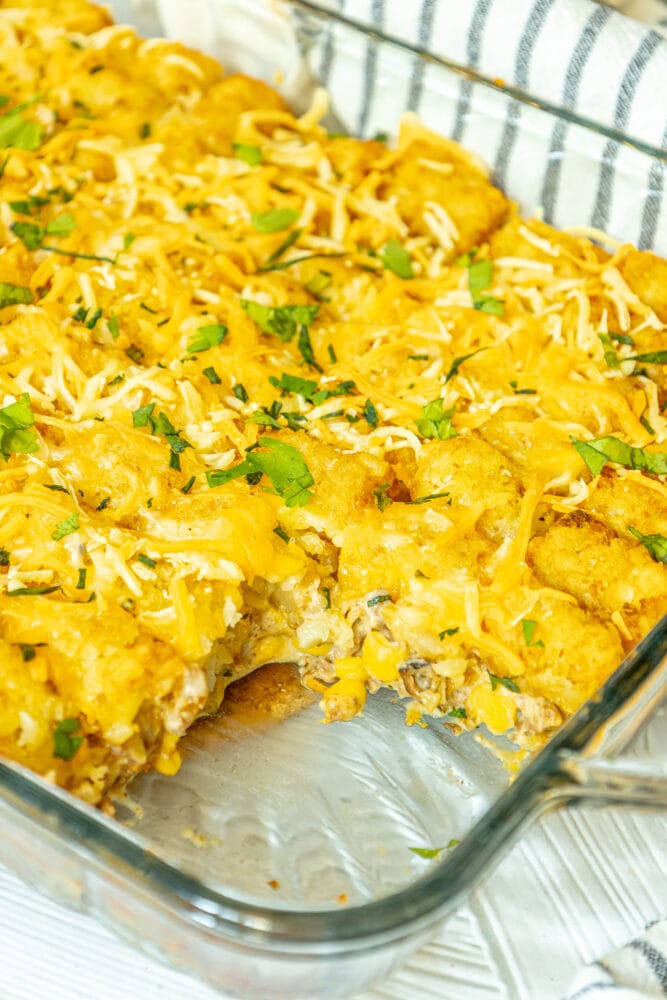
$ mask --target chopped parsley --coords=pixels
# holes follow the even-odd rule
[[[0,282],[0,309],[13,305],[26,304],[32,303],[34,297],[32,291],[27,287],[15,285],[10,283]]]
[[[398,240],[393,239],[388,241],[379,255],[378,255],[386,270],[390,270],[400,278],[406,280],[413,278],[414,276],[411,260],[407,251]]]
[[[613,346],[611,338],[607,333],[599,333],[598,336],[603,348],[603,356],[605,363],[609,369],[620,369],[620,361],[617,353]]]
[[[291,305],[279,307],[269,307],[253,301],[241,299],[241,305],[250,318],[255,321],[264,333],[276,335],[282,342],[290,342],[296,334],[298,325],[307,327],[313,322],[319,311],[319,305]]]
[[[306,282],[304,286],[308,292],[320,301],[330,301],[322,295],[322,292],[328,288],[332,282],[331,273],[321,270],[313,278]]]
[[[667,564],[667,538],[658,534],[649,535],[645,535],[632,526],[628,525],[628,530],[632,535],[636,537],[647,550],[653,559],[662,563]]]
[[[273,386],[282,390],[283,394],[288,393],[300,395],[304,399],[314,405],[318,405],[331,398],[352,394],[356,387],[354,382],[350,380],[340,383],[333,389],[320,389],[315,381],[283,373],[279,379],[274,376],[269,376],[269,381]]]
[[[373,496],[376,507],[382,512],[390,505],[394,502],[388,495],[388,490],[390,487],[390,483],[384,482],[372,490]]]
[[[263,156],[262,150],[259,146],[237,142],[233,142],[232,145],[235,157],[250,166],[257,166],[262,162]]]
[[[537,621],[525,619],[522,622],[522,628],[524,640],[527,647],[544,647],[544,644],[541,640],[533,641],[533,637],[537,626]]]
[[[661,350],[653,352],[649,352],[636,355],[630,357],[624,360],[628,360],[650,364],[667,364],[667,350]]]
[[[133,427],[137,428],[149,426],[153,436],[163,436],[170,448],[170,468],[181,471],[180,456],[187,448],[192,448],[191,443],[181,437],[181,432],[175,429],[164,412],[160,412],[157,417],[153,416],[156,403],[150,403],[132,412]]]
[[[50,585],[52,586],[22,587],[6,592],[8,597],[29,596],[37,596],[46,595],[61,590],[60,585]]]
[[[519,692],[520,689],[513,678],[499,676],[488,671],[488,675],[490,680],[492,690],[494,690],[500,685],[513,692]]]
[[[273,208],[261,213],[253,213],[251,216],[251,222],[254,228],[260,233],[270,234],[282,231],[290,227],[298,218],[299,214],[296,210],[288,208]]]
[[[667,453],[650,452],[643,449],[631,446],[617,438],[610,436],[606,436],[601,438],[583,441],[572,438],[572,443],[584,461],[593,476],[597,476],[608,461],[629,468],[644,471],[658,475],[667,474]]]
[[[83,737],[79,736],[73,735],[80,730],[81,724],[79,720],[75,718],[68,718],[61,721],[56,727],[53,734],[54,747],[53,752],[55,757],[69,762],[75,755],[83,742]]]
[[[369,599],[366,603],[368,607],[374,607],[382,603],[387,602],[392,600],[391,595],[387,594],[380,594]]]
[[[188,351],[190,354],[199,353],[221,344],[228,332],[227,327],[223,324],[216,323],[206,325],[199,327],[196,335],[188,342]]]
[[[460,366],[466,361],[482,351],[487,349],[485,348],[479,348],[463,356],[456,357],[452,362],[449,370],[445,378],[445,383],[447,383],[458,374]]]
[[[477,250],[472,250],[468,253],[458,258],[457,262],[468,269],[468,285],[474,308],[480,311],[502,317],[504,313],[504,302],[496,298],[482,294],[492,284],[492,262],[488,260],[472,260]]]
[[[41,146],[44,136],[44,131],[38,123],[26,120],[21,113],[26,105],[21,105],[0,116],[0,149],[14,148],[29,151],[35,151]]]
[[[51,538],[56,541],[61,539],[66,536],[79,530],[79,515],[74,513],[56,525],[56,527],[51,534]]]
[[[406,505],[419,505],[427,503],[433,500],[451,496],[448,491],[443,491],[445,492],[436,493],[405,501]],[[451,498],[449,502],[451,506]]]
[[[452,849],[458,845],[460,841],[456,839],[451,839],[446,846],[435,848],[415,847],[411,847],[408,849],[421,858],[426,859],[432,859],[438,857],[443,851]]]
[[[271,480],[275,493],[283,498],[287,507],[304,506],[313,497],[310,488],[315,483],[305,461],[298,450],[292,446],[270,438],[262,437],[258,443],[260,450],[249,451],[245,460],[237,466],[227,470],[209,470],[206,474],[209,487],[214,488],[239,477],[258,474],[265,475]]]
[[[66,213],[61,216],[48,222],[46,226],[33,222],[17,222],[12,224],[11,229],[29,251],[33,251],[40,248],[48,250],[53,248],[43,246],[44,239],[49,235],[63,237],[69,236],[76,226],[75,221],[71,215]]]
[[[22,393],[18,400],[0,409],[0,453],[7,462],[11,454],[32,454],[38,450],[36,432],[32,429],[34,425],[34,418],[30,403],[30,396],[26,393]]]
[[[370,399],[366,399],[362,413],[364,418],[368,424],[373,430],[377,428],[379,421],[378,411]]]
[[[424,438],[432,438],[445,440],[458,435],[453,426],[451,421],[455,411],[454,407],[444,410],[444,402],[440,397],[422,406],[421,418],[415,422],[419,433]]]

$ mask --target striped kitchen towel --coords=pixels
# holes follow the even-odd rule
[[[667,253],[667,42],[660,34],[604,5],[585,0],[417,0],[297,0],[283,3],[259,0],[133,0],[140,4],[156,2],[167,34],[218,55],[226,64],[276,82],[292,105],[303,106],[316,81],[326,87],[331,97],[335,130],[364,135],[394,131],[402,111],[415,110],[427,125],[476,151],[493,171],[495,181],[529,212],[540,212],[556,226],[588,224],[645,248]],[[462,76],[450,67],[469,67],[472,75]],[[565,114],[555,118],[548,109],[558,109]],[[513,90],[492,89],[501,83]],[[491,81],[491,88],[475,81]]]
[[[667,921],[650,925],[641,936],[601,960],[591,964],[577,976],[566,1000],[646,1000],[667,997]]]

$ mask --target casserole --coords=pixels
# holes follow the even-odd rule
[[[408,946],[410,940],[438,915],[439,905],[434,905],[434,897],[428,893],[429,878],[425,880],[420,887],[415,885],[414,890],[421,888],[421,896],[418,900],[414,891],[405,890],[392,900],[392,906],[381,907],[374,903],[366,907],[350,906],[350,910],[342,916],[330,913],[329,911],[320,909],[317,913],[312,913],[308,916],[300,917],[298,913],[289,914],[275,907],[271,907],[263,911],[249,903],[239,909],[230,903],[229,895],[222,897],[214,893],[211,883],[215,886],[215,875],[211,873],[212,867],[210,863],[211,855],[215,853],[215,843],[213,839],[216,836],[204,821],[188,828],[184,827],[182,832],[187,833],[192,838],[192,842],[202,842],[207,851],[207,856],[199,865],[190,857],[185,867],[191,871],[195,866],[205,870],[209,881],[209,886],[205,887],[200,883],[199,887],[193,890],[204,901],[197,906],[198,918],[205,921],[207,912],[212,923],[210,941],[215,937],[215,931],[220,929],[220,920],[226,923],[231,935],[236,936],[233,929],[234,921],[234,911],[242,914],[241,919],[245,926],[248,933],[248,939],[245,943],[241,942],[242,947],[249,949],[253,940],[257,943],[261,940],[262,944],[271,947],[271,940],[274,945],[277,939],[289,932],[292,939],[292,946],[285,951],[291,951],[292,955],[311,951],[315,954],[319,952],[325,952],[329,950],[329,945],[323,942],[323,938],[330,939],[333,934],[345,928],[343,935],[347,942],[347,948],[345,959],[339,956],[338,970],[347,969],[351,978],[347,979],[339,975],[335,984],[329,983],[323,983],[321,988],[330,988],[346,990],[352,987],[357,967],[363,964],[365,970],[369,973],[373,971],[373,966],[365,957],[362,964],[360,950],[365,946],[374,941],[377,945],[376,956],[378,963],[385,963],[391,955],[396,953],[396,944],[400,941],[402,946]],[[620,680],[618,678],[611,685],[607,692],[607,698],[603,709],[589,708],[589,712],[579,719],[576,727],[564,731],[565,744],[561,741],[557,741],[551,754],[545,758],[542,758],[543,768],[539,780],[535,777],[538,773],[534,768],[526,772],[525,779],[519,779],[509,795],[504,801],[505,805],[499,811],[500,803],[496,809],[487,815],[487,823],[481,822],[476,829],[481,831],[480,838],[488,840],[489,846],[493,846],[494,838],[489,835],[489,830],[494,828],[493,824],[498,822],[498,817],[506,815],[506,810],[516,802],[516,797],[525,796],[526,806],[535,806],[538,800],[542,802],[552,795],[561,777],[561,759],[559,754],[563,747],[570,749],[578,749],[585,740],[582,732],[589,736],[591,727],[594,729],[603,721],[605,713],[614,705],[614,697],[618,700],[625,691],[622,680],[631,671],[636,680],[638,669],[647,671],[646,678],[650,678],[660,662],[663,651],[660,641],[659,631],[650,643],[641,650],[638,667],[636,658],[626,668]],[[275,971],[269,968],[262,969],[262,960],[258,950],[255,955],[256,963],[244,963],[243,975],[252,977],[251,985],[246,981],[240,981],[235,978],[235,968],[236,963],[232,962],[226,968],[223,955],[214,974],[221,977],[218,981],[227,986],[233,985],[242,995],[250,989],[258,993],[263,989],[267,991],[283,989],[287,991],[286,995],[291,995],[299,989],[308,995],[312,995],[315,988],[320,988],[320,986],[315,987],[313,981],[306,978],[299,981],[299,985],[295,988],[295,981],[280,983],[275,975]],[[493,782],[489,783],[489,775],[493,774],[493,769],[480,768],[480,759],[477,750],[469,747],[467,751],[468,759],[461,762],[453,769],[455,777],[452,783],[455,788],[458,784],[470,792],[474,790],[485,792],[488,797],[492,796],[494,791]],[[223,840],[223,847],[227,848],[234,843],[232,834],[235,827],[239,832],[239,845],[241,849],[239,855],[244,855],[247,862],[248,848],[248,841],[257,838],[257,856],[253,859],[260,872],[267,866],[259,864],[262,853],[266,854],[266,843],[258,843],[263,839],[257,835],[257,831],[247,817],[242,815],[248,804],[239,803],[238,810],[241,816],[228,816],[229,824],[229,833]],[[340,870],[333,879],[325,879],[321,877],[317,867],[321,862],[322,845],[320,841],[317,849],[312,851],[297,849],[297,856],[300,863],[303,858],[308,859],[312,853],[316,856],[312,859],[316,864],[315,871],[310,873],[310,878],[305,880],[306,885],[316,886],[310,890],[314,896],[313,902],[322,907],[324,900],[334,892],[334,888],[341,888]],[[465,862],[470,856],[471,847],[468,847],[466,855],[466,843],[456,850],[456,856],[459,860],[457,871],[463,870],[466,874],[464,881],[468,881],[474,876],[476,867],[480,866],[484,861],[486,852],[480,849],[479,838],[476,845],[473,839],[473,846],[477,848],[473,853],[476,860]],[[152,804],[161,809],[160,803],[162,792],[159,785],[148,778],[146,789],[140,792],[143,800],[144,817],[136,823],[137,830],[149,829],[144,825],[146,820],[151,821],[148,805]],[[172,877],[171,888],[175,887],[182,900],[186,898],[183,894],[186,890],[187,876],[185,883],[161,864],[155,862],[155,868],[152,863],[148,866],[153,874],[160,874],[163,878],[162,890],[157,890],[157,896],[161,896],[165,902],[169,891],[163,891],[169,884]],[[290,864],[278,863],[277,859],[272,859],[272,865],[275,869],[277,863],[280,868],[279,872],[266,872],[273,876],[266,879],[265,883],[267,887],[266,894],[276,893],[280,891],[288,877]],[[158,828],[151,836],[151,844],[165,857],[172,858],[175,847],[173,842],[160,845],[159,838],[166,833],[166,825],[158,822]],[[285,956],[284,958],[276,958],[277,967],[286,969],[291,966],[297,976],[307,972],[312,975],[319,981],[316,961],[313,962],[311,969],[299,968],[293,957],[289,958]],[[132,837],[128,837],[126,843],[121,836],[124,848],[112,836],[113,848],[119,857],[124,855],[127,861],[130,857],[135,865],[138,859],[136,853],[131,850],[131,845],[137,846]],[[349,892],[339,891],[335,897],[339,906],[355,903],[355,887],[357,890],[357,899],[364,896],[364,892],[359,893],[358,888],[351,882],[348,887],[343,879],[343,888],[349,888]],[[259,826],[273,835],[275,844],[279,843],[280,824],[275,825],[275,820],[268,815]],[[96,833],[84,824],[80,828],[80,845],[87,847],[98,838]],[[463,808],[463,814],[460,818],[460,829],[449,830],[454,835],[447,839],[446,843],[459,839],[456,835],[462,833],[470,819],[470,812]],[[169,934],[165,940],[167,947],[180,952],[186,941],[186,936],[169,937]],[[204,938],[198,939],[195,943],[193,934],[190,939],[190,946],[187,950],[189,955],[196,955],[200,949],[204,948]],[[436,854],[441,853],[434,843],[434,837],[429,837],[430,845],[415,845],[420,852],[428,854],[430,850]],[[328,756],[338,764],[345,759],[345,753],[340,746],[336,752],[332,747],[332,753]],[[156,896],[156,885],[149,877],[148,884],[142,879],[147,896]],[[258,880],[256,871],[242,891],[247,892],[249,888],[253,887],[253,893],[256,897]],[[298,902],[304,895],[304,879],[302,878],[296,885],[293,891]],[[199,801],[198,808],[203,820],[211,810],[211,802],[207,805],[205,801]],[[415,743],[415,737],[419,737],[418,730],[411,738],[410,748],[417,756],[421,744]],[[289,839],[298,838],[298,827],[296,823],[289,823]],[[503,839],[507,838],[512,829],[505,824],[505,826],[500,825]],[[364,774],[361,784],[367,795],[369,790],[368,777]],[[303,835],[313,835],[312,819],[308,819],[307,828]],[[456,895],[456,885],[449,885],[451,891],[448,902],[453,902]],[[334,838],[329,837],[328,850],[324,850],[324,855],[330,857]],[[379,939],[382,934],[387,935],[393,939],[391,948],[388,944],[388,939],[386,935],[383,945],[379,945]],[[396,861],[388,866],[392,872],[399,872],[398,858],[400,850]],[[229,760],[225,760],[223,764],[223,772],[227,773],[234,770],[229,764]],[[73,821],[78,810],[74,809],[67,817],[67,822]],[[466,743],[456,744],[456,754],[462,752]],[[371,936],[367,933],[372,924],[375,916],[377,920]],[[134,915],[138,914],[140,907],[136,900],[133,906]],[[321,821],[318,825],[317,835],[321,838],[323,831]],[[248,743],[240,745],[242,753],[247,753]],[[173,804],[166,810],[176,814],[180,811],[174,808]],[[375,823],[371,826],[379,835],[380,829],[379,824]],[[385,890],[388,884],[386,875],[378,881],[383,882]],[[197,756],[197,745],[196,742],[193,746],[193,759]],[[294,721],[300,726],[302,722],[302,716],[297,716]],[[502,783],[502,771],[499,775],[496,770],[496,780]],[[232,796],[224,796],[224,800],[228,805],[232,800]],[[32,779],[33,790],[39,788],[38,784]],[[366,895],[373,895],[373,890],[366,888]],[[347,731],[344,735],[346,741],[352,737]],[[53,803],[61,801],[56,794],[53,798]],[[444,801],[447,797],[443,788],[441,799]],[[337,808],[334,812],[334,821],[339,817]],[[380,765],[379,770],[386,770],[387,762],[383,762],[384,768]],[[345,802],[346,796],[342,796],[338,805]],[[332,791],[334,786],[327,782],[328,790]],[[518,809],[514,814],[515,819],[521,815]],[[281,737],[287,733],[287,729],[281,729]],[[406,922],[406,908],[411,915]],[[364,870],[371,870],[372,866],[364,865]],[[190,897],[190,905],[194,905],[194,898]],[[335,829],[336,837],[340,837],[339,831]],[[117,899],[114,906],[118,906],[121,901]],[[451,822],[453,811],[451,809],[449,822]],[[185,782],[189,785],[188,778],[184,775]],[[378,764],[375,760],[374,766],[377,771]],[[247,792],[247,780],[243,783]],[[406,905],[401,913],[402,902]],[[419,787],[418,782],[414,782],[415,788]],[[40,799],[38,794],[37,800],[33,799],[33,804]],[[441,843],[443,839],[438,839],[435,843]],[[361,927],[365,928],[365,932],[361,934]],[[356,811],[348,808],[348,813]],[[349,789],[347,789],[347,797],[349,800]],[[213,820],[213,829],[217,821]],[[273,843],[269,837],[269,846]],[[188,807],[183,806],[183,813]],[[85,811],[79,814],[81,816],[85,815]],[[199,738],[195,733],[195,741]],[[312,818],[312,812],[308,810],[308,812]],[[144,875],[148,875],[148,871],[144,871]],[[337,734],[333,739],[339,739]],[[206,843],[208,837],[211,843]],[[225,886],[227,894],[230,891]],[[223,977],[230,977],[229,981]],[[103,823],[99,830],[104,828]],[[339,858],[338,869],[341,863]],[[530,794],[532,788],[534,795]],[[413,812],[419,813],[420,809]],[[93,870],[97,867],[94,863]],[[349,775],[346,782],[349,783]],[[183,786],[179,779],[179,785]],[[569,790],[566,794],[572,794]],[[211,970],[207,974],[212,975]],[[470,798],[476,797],[471,794]],[[363,736],[365,742],[367,737]],[[405,847],[409,849],[410,844]],[[530,780],[529,775],[533,776]],[[29,780],[28,785],[32,784]],[[302,806],[303,802],[298,803]],[[223,744],[223,753],[225,748]],[[245,825],[245,834],[243,831]],[[375,845],[376,847],[384,845]],[[258,801],[256,797],[254,801]]]

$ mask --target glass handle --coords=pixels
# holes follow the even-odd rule
[[[560,798],[607,804],[621,804],[658,809],[667,809],[667,774],[664,768],[652,762],[643,765],[638,761],[588,759],[577,754],[564,754],[561,759],[560,776],[566,780],[558,789]]]

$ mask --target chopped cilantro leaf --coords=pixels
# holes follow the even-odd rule
[[[206,368],[202,372],[211,384],[221,384],[221,380],[214,367],[211,366]]]
[[[86,588],[87,569],[84,567],[79,569],[78,574],[78,580],[75,588],[81,590]]]
[[[118,317],[114,314],[112,314],[107,322],[108,329],[114,339],[117,339],[120,333],[119,322]]]
[[[137,561],[141,563],[147,567],[153,569],[157,564],[155,560],[148,556],[143,553],[137,553]]]
[[[667,564],[667,538],[658,534],[647,535],[643,534],[632,526],[628,525],[628,529],[641,543],[647,550],[652,558],[658,562]]]
[[[327,352],[330,360],[332,364],[336,364],[338,360],[334,349],[332,344],[327,344]]]
[[[610,336],[605,333],[599,333],[598,336],[603,348],[603,358],[608,368],[613,369],[618,369],[620,366],[620,361],[616,351],[613,346]]]
[[[329,301],[320,294],[332,284],[331,273],[321,270],[317,274],[304,285],[307,291],[319,300],[324,301]]]
[[[74,513],[56,525],[56,527],[51,534],[51,538],[56,541],[61,539],[66,536],[79,530],[79,515]]]
[[[273,529],[274,533],[279,537],[286,543],[289,543],[290,539],[289,536],[282,527],[279,525]]]
[[[125,350],[125,354],[129,357],[131,361],[138,365],[143,363],[144,355],[143,350],[136,345],[132,344],[127,348]]]
[[[465,253],[457,257],[454,262],[458,267],[469,268],[471,265],[478,252],[478,247],[474,247]]]
[[[463,719],[467,718],[467,713],[465,707],[460,707],[452,709],[448,712],[448,716],[455,718],[459,718]]]
[[[263,156],[262,150],[259,146],[237,142],[233,142],[232,145],[235,157],[250,166],[257,166],[262,162]]]
[[[441,398],[437,398],[422,407],[422,414],[420,419],[416,421],[417,430],[423,438],[432,438],[444,440],[458,435],[452,424],[452,418],[455,411],[454,407],[444,411],[444,403]]]
[[[60,585],[54,585],[50,586],[21,587],[7,592],[7,596],[11,597],[26,596],[37,596],[46,595],[61,590]]]
[[[63,236],[68,236],[76,227],[76,222],[70,214],[66,213],[46,224],[45,231],[46,235]]]
[[[373,607],[385,602],[393,600],[389,594],[380,594],[369,599],[366,603],[368,607]]]
[[[181,489],[181,492],[186,495],[190,493],[196,481],[196,476],[192,475]]]
[[[22,658],[23,662],[29,662],[35,659],[36,654],[35,645],[26,643],[18,643]]]
[[[14,148],[29,151],[35,151],[41,146],[44,136],[44,132],[41,126],[37,123],[26,120],[21,113],[21,108],[15,108],[0,117],[0,149]]]
[[[463,356],[455,357],[445,378],[445,383],[447,383],[458,374],[460,366],[466,361],[482,351],[486,350],[486,348],[479,348]]]
[[[253,423],[262,426],[271,427],[275,429],[280,429],[281,425],[273,415],[264,407],[262,407],[246,418],[246,423]]]
[[[451,627],[453,628],[444,629],[438,634],[441,641],[443,641],[446,636],[452,636],[456,634],[460,631],[459,627]]]
[[[148,122],[143,122],[140,127],[139,131],[139,135],[142,140],[150,137],[152,133],[152,125]]]
[[[44,240],[45,234],[45,229],[41,224],[29,222],[18,222],[12,224],[10,228],[23,243],[26,248],[31,251],[39,248]]]
[[[138,428],[147,426],[151,417],[155,407],[154,401],[132,412],[133,427]]]
[[[270,479],[276,493],[284,499],[286,506],[303,506],[313,497],[309,487],[315,483],[306,463],[297,449],[280,441],[263,437],[258,442],[260,450],[255,449],[247,453],[246,459],[237,466],[227,470],[210,470],[206,473],[208,485],[213,488],[224,484],[233,479],[258,473],[265,475]]]
[[[667,364],[667,350],[661,350],[657,351],[644,353],[625,359],[648,364]]]
[[[90,330],[94,329],[97,323],[102,315],[102,309],[98,308],[92,313],[91,317],[87,320],[85,324],[86,328]]]
[[[32,291],[27,287],[15,285],[10,283],[0,282],[0,309],[13,305],[26,304],[32,303],[34,297]]]
[[[492,690],[496,690],[499,684],[513,692],[519,692],[520,689],[513,678],[503,677],[492,673],[488,670],[488,674],[490,681]]]
[[[640,423],[644,428],[650,435],[655,436],[656,432],[644,414],[640,418]]]
[[[282,231],[290,227],[298,218],[299,214],[296,210],[288,208],[273,208],[261,213],[253,213],[251,216],[251,222],[254,228],[259,232],[269,234]]]
[[[409,360],[421,361],[425,361],[429,360],[429,354],[412,354],[408,356]]]
[[[476,250],[472,250],[456,260],[468,269],[468,285],[474,308],[483,312],[500,316],[504,314],[504,303],[499,299],[481,294],[492,284],[492,262],[488,260],[472,260]]]
[[[424,859],[433,859],[440,855],[443,851],[452,849],[458,845],[460,841],[455,839],[451,839],[446,846],[435,848],[415,847],[411,847],[408,849],[418,856]]]
[[[611,436],[606,436],[601,438],[582,441],[572,438],[573,445],[584,461],[593,476],[597,476],[608,461],[628,468],[645,471],[658,475],[667,474],[667,453],[650,452],[640,448],[632,447],[619,439]]]
[[[528,647],[544,647],[544,644],[541,640],[533,641],[534,633],[538,623],[536,621],[524,619],[522,622],[522,629],[525,642]]]
[[[189,341],[188,348],[188,353],[199,353],[221,344],[228,332],[227,327],[223,324],[216,323],[202,326],[198,328],[198,335],[196,335]]]
[[[8,566],[10,562],[10,553],[4,548],[0,547],[0,566]]]
[[[322,372],[322,368],[318,363],[315,358],[311,342],[307,325],[303,324],[300,328],[297,345],[300,353],[305,363],[318,371]]]
[[[38,450],[36,432],[32,429],[34,425],[34,418],[30,403],[30,396],[26,393],[22,393],[18,400],[0,409],[0,454],[7,461],[11,454],[32,454]]]
[[[389,497],[387,492],[390,487],[390,483],[386,482],[374,488],[372,492],[375,504],[382,513],[387,507],[393,503],[393,500]]]
[[[410,257],[406,249],[396,240],[391,239],[387,242],[379,257],[386,269],[391,271],[404,280],[410,279],[414,277],[412,265]]]
[[[69,496],[69,491],[64,487],[59,484],[44,484],[44,487],[52,491],[61,492]]]
[[[319,305],[291,305],[280,307],[269,307],[249,300],[241,299],[241,305],[250,318],[255,321],[263,332],[276,335],[283,342],[290,342],[296,334],[298,325],[310,325],[318,315]]]
[[[349,394],[355,389],[355,384],[351,381],[340,382],[334,389],[320,389],[315,381],[291,375],[283,372],[280,379],[270,375],[269,381],[273,386],[280,389],[285,393],[296,394],[315,405],[319,405],[328,399]]]
[[[83,742],[83,737],[72,735],[82,728],[79,720],[75,718],[69,718],[61,721],[56,727],[53,734],[54,747],[53,752],[54,757],[67,761],[72,760]]]
[[[331,608],[331,599],[330,588],[323,586],[321,590],[325,600],[325,609],[327,610]]]
[[[298,229],[291,232],[275,251],[269,256],[267,263],[269,267],[273,266],[293,244],[297,241],[301,234],[301,230]]]
[[[379,421],[378,411],[370,399],[366,399],[362,413],[364,418],[368,424],[373,430],[377,428]]]
[[[632,346],[634,342],[632,337],[627,334],[618,333],[610,331],[608,335],[612,340],[624,345],[628,346]]]
[[[240,382],[234,385],[232,390],[233,394],[237,399],[243,403],[247,403],[249,398],[247,392],[245,388]]]
[[[445,492],[436,493],[405,501],[406,505],[419,505],[427,503],[433,500],[451,496],[448,491],[443,491]]]
[[[106,509],[109,505],[111,501],[111,497],[106,497],[96,506],[96,511],[102,511]]]
[[[135,234],[131,232],[128,233],[123,236],[123,248],[126,252],[132,244],[136,238]]]

